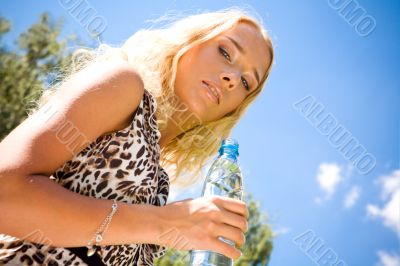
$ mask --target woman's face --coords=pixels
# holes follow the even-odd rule
[[[261,34],[253,25],[246,23],[240,23],[227,31],[206,42],[191,48],[181,57],[178,63],[175,84],[175,93],[180,100],[202,123],[217,120],[237,108],[244,99],[254,90],[258,87],[259,81],[264,75],[271,60],[266,42]]]

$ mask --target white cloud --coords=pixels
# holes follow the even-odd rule
[[[353,186],[349,192],[347,194],[344,201],[344,207],[347,208],[347,209],[353,207],[356,202],[359,198],[361,193],[361,188],[358,186]]]
[[[373,204],[369,204],[366,206],[367,214],[372,217],[377,218],[381,218],[385,226],[391,229],[400,237],[400,169],[394,171],[391,175],[378,178],[378,182],[381,186],[381,198],[383,202],[382,208],[377,205]]]
[[[378,251],[379,261],[380,262],[376,265],[379,266],[400,266],[400,256],[396,254],[390,254],[385,251]]]
[[[335,192],[338,184],[343,180],[343,178],[340,173],[342,168],[338,165],[334,163],[321,163],[319,167],[319,169],[318,173],[316,177],[318,183],[320,187],[324,192],[324,198],[327,199],[331,197]],[[317,203],[321,203],[323,200],[323,198],[316,198],[315,201]]]

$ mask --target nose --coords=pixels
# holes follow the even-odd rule
[[[221,80],[222,86],[224,89],[231,90],[235,88],[238,84],[240,82],[240,78],[238,74],[232,72],[228,73],[229,72],[224,72],[220,74],[220,78]]]

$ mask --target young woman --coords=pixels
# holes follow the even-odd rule
[[[97,53],[86,51],[78,56],[68,76],[41,97],[38,108],[0,143],[1,160],[0,165],[0,264],[21,265],[152,265],[154,258],[164,255],[166,247],[184,250],[199,249],[213,250],[232,258],[237,258],[241,255],[238,249],[218,240],[219,236],[234,240],[240,247],[244,242],[244,233],[247,229],[247,207],[242,201],[218,197],[191,199],[166,204],[170,181],[192,184],[206,161],[217,151],[221,139],[227,137],[250,104],[260,93],[270,72],[273,60],[272,42],[259,22],[238,8],[188,16],[164,28],[138,31],[119,48],[101,46]],[[177,243],[177,239],[184,239],[184,245]]]

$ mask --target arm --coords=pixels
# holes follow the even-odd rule
[[[89,240],[111,209],[112,201],[83,196],[68,190],[48,178],[51,174],[74,155],[70,148],[57,134],[57,130],[64,121],[69,121],[89,143],[105,133],[117,130],[125,125],[139,104],[143,94],[143,84],[139,76],[126,62],[109,62],[90,67],[78,73],[60,87],[55,96],[47,106],[51,106],[51,112],[45,112],[44,108],[24,121],[0,143],[0,209],[2,213],[0,221],[0,232],[20,238],[27,237],[27,241],[37,241],[37,235],[31,233],[38,231],[55,246],[69,247],[86,245]],[[107,245],[114,244],[151,243],[157,231],[157,218],[154,206],[119,203],[119,207],[105,235],[102,244]],[[81,150],[87,144],[85,140],[75,151]]]

